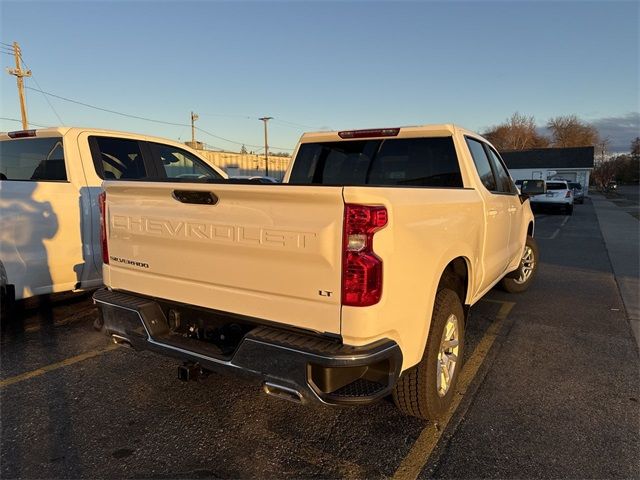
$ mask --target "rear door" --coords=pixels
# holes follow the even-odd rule
[[[340,307],[343,201],[341,187],[300,187],[292,185],[245,185],[221,183],[107,182],[103,183],[107,194],[109,266],[105,271],[105,283],[114,288],[189,304],[287,324],[320,332],[340,333]]]
[[[9,280],[16,288],[16,299],[26,298],[30,296],[74,289],[80,281],[84,267],[81,228],[81,211],[80,190],[84,184],[84,179],[74,173],[66,158],[66,147],[61,136],[8,139],[0,142],[0,259],[3,263]]]
[[[478,291],[482,291],[503,274],[509,262],[509,238],[511,226],[511,215],[509,211],[511,207],[509,196],[500,191],[497,180],[487,154],[484,143],[470,137],[466,137],[466,142],[468,146],[482,185],[481,193],[485,204],[486,229],[483,259],[485,264],[484,277]]]
[[[524,239],[522,235],[523,208],[516,188],[502,160],[496,151],[486,144],[486,150],[492,165],[498,185],[497,186],[499,192],[503,194],[508,204],[507,210],[510,218],[510,230],[508,243],[509,247],[509,264],[516,256],[520,258],[524,244]]]

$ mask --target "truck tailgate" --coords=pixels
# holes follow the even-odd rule
[[[105,269],[105,283],[110,287],[192,305],[259,318],[321,332],[340,333],[340,302],[343,202],[341,187],[322,187],[279,185],[113,182],[105,181],[109,264]],[[211,203],[184,203],[178,200],[184,190],[194,202],[211,197]]]

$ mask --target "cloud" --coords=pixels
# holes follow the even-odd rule
[[[614,117],[607,117],[588,121],[598,130],[601,138],[604,139],[608,138],[610,142],[609,149],[612,152],[626,152],[630,151],[630,145],[632,140],[640,135],[640,113],[636,112],[632,112],[625,115]]]

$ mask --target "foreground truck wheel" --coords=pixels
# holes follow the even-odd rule
[[[510,293],[518,293],[526,291],[533,280],[537,271],[539,260],[537,243],[533,237],[528,236],[526,242],[519,268],[513,277],[506,277],[501,280],[501,285],[504,290]]]
[[[462,304],[457,294],[448,288],[437,292],[429,335],[423,358],[420,363],[405,372],[398,381],[393,392],[393,399],[398,408],[405,414],[425,419],[436,420],[444,416],[451,405],[463,359],[464,339],[464,314]]]

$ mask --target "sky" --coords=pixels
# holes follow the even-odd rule
[[[337,130],[453,122],[480,132],[507,119],[515,111],[534,116],[539,125],[558,115],[575,114],[599,127],[610,139],[612,151],[628,151],[631,140],[640,133],[639,74],[640,2],[516,1],[309,2],[127,1],[41,2],[0,0],[0,43],[18,42],[33,77],[26,79],[29,121],[46,126],[63,124],[130,131],[190,141],[190,111],[199,113],[197,139],[217,148],[237,151],[243,143],[256,152],[264,142],[262,116],[275,117],[269,124],[270,151],[293,149],[302,132],[323,129]],[[0,130],[18,130],[20,114],[15,78],[2,71],[0,77]],[[99,111],[53,97],[46,98],[39,90],[113,111],[182,125],[166,125]],[[14,57],[2,53],[2,67],[11,67]]]

